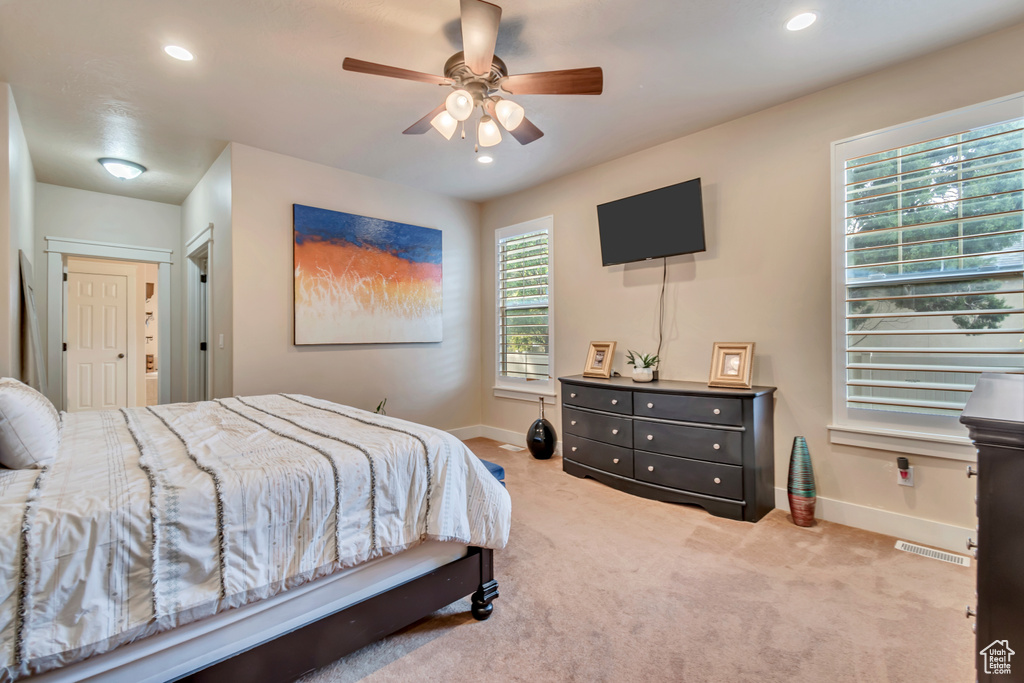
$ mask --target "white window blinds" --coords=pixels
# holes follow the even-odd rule
[[[513,379],[548,382],[551,372],[549,311],[550,266],[550,226],[523,232],[512,229],[497,234],[498,298],[498,379]]]
[[[1024,117],[842,161],[844,185],[846,407],[850,408],[943,415],[958,415],[981,372],[1024,372]]]

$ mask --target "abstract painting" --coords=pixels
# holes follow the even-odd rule
[[[439,342],[442,338],[442,230],[434,229],[294,204],[294,343],[298,345],[413,342]]]

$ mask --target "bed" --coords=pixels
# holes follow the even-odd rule
[[[492,552],[507,543],[511,508],[507,492],[459,439],[435,429],[304,396],[283,394],[60,416],[59,445],[51,461],[39,469],[0,470],[0,682],[32,675],[32,680],[215,680],[243,676],[248,680],[290,680],[472,593],[473,616],[486,619],[497,594]]]

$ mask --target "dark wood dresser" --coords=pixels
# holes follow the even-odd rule
[[[755,387],[749,390],[710,388],[700,383],[662,380],[646,383],[633,382],[630,378],[592,379],[579,375],[560,378],[562,398],[563,471],[578,477],[589,477],[628,493],[662,501],[700,505],[713,515],[755,522],[774,508],[773,387]]]
[[[977,547],[977,606],[968,610],[968,616],[976,612],[976,664],[979,681],[1024,681],[1024,376],[986,373],[981,376],[959,420],[967,426],[978,453],[977,478],[978,482],[977,509],[978,518]],[[1000,660],[1008,656],[1009,673],[998,672],[1003,666]],[[969,466],[968,477],[976,473]]]

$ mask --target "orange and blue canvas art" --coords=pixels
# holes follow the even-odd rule
[[[442,230],[433,229],[335,211],[294,204],[294,340],[296,345],[414,342],[438,342],[442,340]]]

